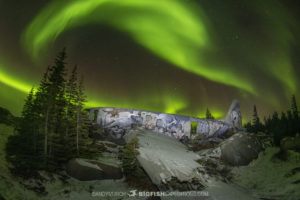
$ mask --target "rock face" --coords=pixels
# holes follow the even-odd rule
[[[280,142],[280,149],[284,151],[291,150],[300,151],[300,136],[298,135],[295,137],[287,137],[283,138]]]
[[[14,124],[14,123],[16,119],[7,109],[0,107],[0,124],[2,123],[7,125],[11,125]]]
[[[253,159],[257,158],[259,153],[262,149],[261,145],[258,140],[253,134],[243,133],[237,133],[225,141],[221,144],[221,157],[224,162],[231,165],[236,166],[246,165],[250,163]]]
[[[67,173],[71,176],[81,181],[101,180],[106,179],[120,179],[123,177],[121,169],[117,167],[101,163],[101,162],[93,160],[91,160],[76,158],[78,159],[73,159],[68,162],[67,167]]]

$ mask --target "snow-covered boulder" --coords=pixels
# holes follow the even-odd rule
[[[98,161],[78,158],[69,161],[67,165],[67,173],[71,176],[81,181],[101,180],[106,179],[121,179],[123,175],[121,169],[115,166],[105,164]]]
[[[257,158],[259,153],[262,149],[261,145],[258,139],[254,134],[244,133],[236,133],[231,137],[223,142],[221,145],[221,157],[224,162],[231,165],[236,166],[246,165],[250,163],[252,160]]]

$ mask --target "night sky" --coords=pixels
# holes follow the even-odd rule
[[[26,94],[33,85],[37,86],[46,67],[52,64],[55,56],[63,47],[67,48],[69,72],[76,63],[85,79],[85,86],[89,102],[87,106],[100,106],[123,107],[196,116],[202,117],[208,107],[217,118],[224,117],[232,100],[239,99],[244,117],[249,120],[255,103],[261,116],[273,112],[288,109],[292,93],[299,101],[300,53],[300,4],[298,0],[225,0],[100,0],[69,0],[47,1],[43,0],[9,1],[0,0],[0,106],[5,107],[17,115],[21,111]]]

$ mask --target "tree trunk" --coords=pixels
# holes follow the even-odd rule
[[[76,143],[77,155],[79,155],[79,124],[80,110],[78,111],[77,112],[76,127]]]
[[[48,152],[47,153],[48,147],[48,124],[49,112],[49,108],[48,108],[46,113],[45,120],[44,139],[44,153],[45,159],[46,159]]]
[[[70,104],[71,104],[70,100],[69,100],[66,107],[67,107],[66,112],[66,133],[65,131],[66,138],[68,136],[69,128],[69,120],[68,122],[69,118],[68,120],[69,116]]]
[[[34,154],[38,153],[37,152],[37,140],[38,140],[37,136],[38,138],[36,128],[33,128],[34,138],[34,145],[33,150],[34,148]]]

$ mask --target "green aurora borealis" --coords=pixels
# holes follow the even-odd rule
[[[210,43],[207,31],[202,19],[190,10],[184,6],[183,1],[171,0],[157,1],[159,0],[125,0],[121,1],[105,0],[77,0],[64,3],[54,2],[41,12],[30,25],[25,33],[25,45],[28,53],[32,55],[33,59],[38,59],[40,55],[50,42],[54,42],[57,37],[64,31],[75,26],[79,26],[91,22],[102,23],[106,23],[121,31],[128,33],[135,41],[144,46],[158,56],[183,69],[201,76],[203,76],[210,80],[237,87],[250,93],[255,94],[252,84],[235,75],[224,67],[217,69],[205,63],[199,52],[210,51]],[[232,80],[229,83],[228,79]],[[198,9],[198,12],[202,11]]]
[[[299,98],[299,43],[299,23],[297,19],[297,7],[294,1],[252,1],[242,0],[238,2],[231,0],[225,2],[204,0],[200,1],[176,0],[94,0],[52,1],[48,3],[41,3],[31,0],[26,3],[8,2],[0,2],[1,19],[0,48],[0,106],[5,106],[17,113],[21,110],[23,99],[16,100],[16,93],[24,98],[32,86],[37,84],[46,66],[52,63],[53,57],[64,46],[68,48],[70,67],[76,63],[85,77],[87,93],[89,99],[88,106],[101,106],[126,107],[172,113],[202,116],[208,106],[216,117],[224,117],[233,97],[241,101],[243,113],[249,118],[253,104],[257,104],[262,114],[287,107],[291,94],[295,94]],[[9,105],[17,101],[16,105]]]

